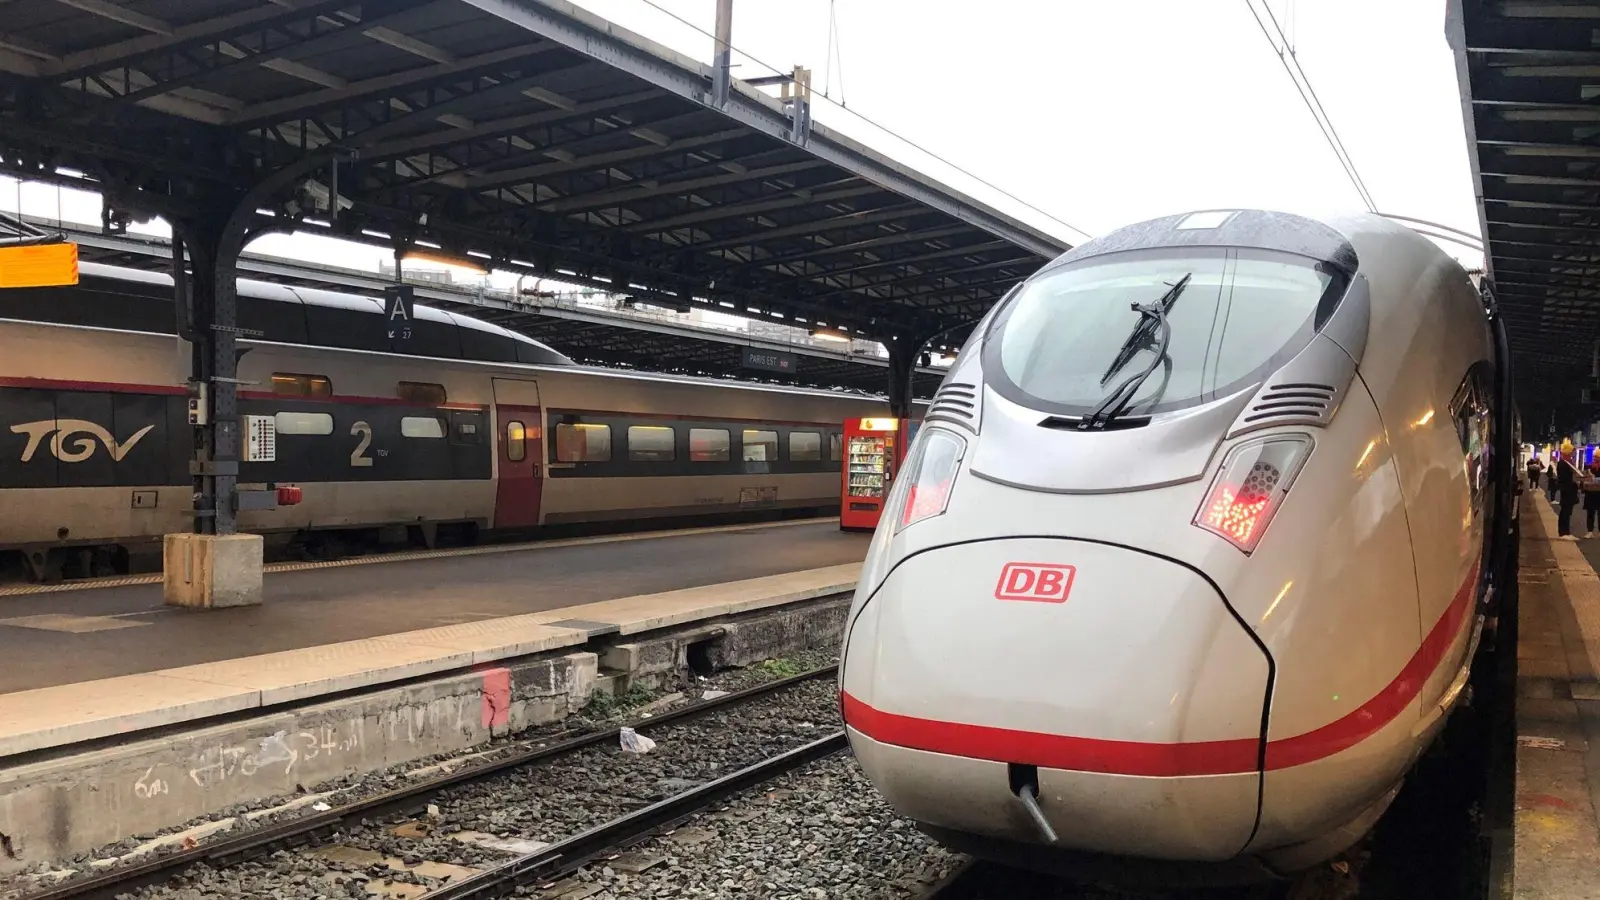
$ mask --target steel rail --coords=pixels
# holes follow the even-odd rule
[[[429,800],[447,789],[488,778],[513,769],[543,763],[580,750],[618,739],[623,726],[647,732],[700,717],[803,683],[837,674],[836,663],[638,720],[626,725],[585,733],[551,745],[514,754],[313,814],[94,876],[66,883],[42,892],[26,895],[26,900],[109,900],[140,887],[161,883],[187,867],[201,862],[223,867],[279,850],[319,843],[349,822],[412,814],[424,810]]]
[[[827,736],[683,792],[456,883],[424,894],[419,900],[486,900],[503,897],[522,887],[540,885],[566,876],[599,857],[608,855],[673,826],[725,798],[849,748],[843,729]]]

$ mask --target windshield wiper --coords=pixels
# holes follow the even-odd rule
[[[1152,328],[1159,328],[1159,335],[1151,362],[1140,372],[1126,379],[1110,392],[1095,409],[1078,423],[1078,430],[1102,429],[1125,410],[1144,383],[1166,356],[1171,334],[1167,314],[1189,281],[1192,273],[1186,273],[1157,302],[1150,304],[1132,303],[1131,308],[1140,314],[1141,318],[1106,374],[1106,378],[1122,367],[1147,340]]]
[[[1153,317],[1141,316],[1140,320],[1132,330],[1112,362],[1099,381],[1102,386],[1134,356],[1139,348],[1149,341]],[[1190,279],[1192,273],[1186,273],[1157,301],[1163,308],[1163,312],[1169,312]],[[1131,306],[1135,311],[1141,311],[1141,305],[1136,303]]]

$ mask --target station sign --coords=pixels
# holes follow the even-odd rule
[[[407,341],[412,337],[415,312],[414,286],[406,284],[396,284],[385,287],[385,328],[388,339],[392,341]]]
[[[31,288],[75,285],[79,283],[78,246],[73,243],[52,243],[9,246],[0,246],[0,288]]]
[[[791,374],[797,370],[797,357],[793,354],[750,347],[746,346],[743,350],[743,367],[747,368]]]

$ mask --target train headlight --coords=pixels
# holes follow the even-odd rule
[[[1195,525],[1225,539],[1247,554],[1253,552],[1314,444],[1308,435],[1291,434],[1270,436],[1240,444],[1229,451],[1193,521]]]
[[[905,484],[898,498],[900,504],[895,516],[895,534],[915,523],[944,513],[967,446],[965,440],[955,433],[939,428],[925,428],[903,465],[900,478]]]

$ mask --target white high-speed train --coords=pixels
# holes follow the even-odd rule
[[[977,329],[935,397],[871,545],[848,618],[840,678],[842,712],[860,765],[894,808],[952,847],[1027,865],[1247,877],[1288,873],[1340,854],[1372,827],[1462,695],[1496,591],[1510,570],[1516,436],[1503,328],[1462,267],[1417,233],[1369,214],[1321,221],[1281,213],[1241,210],[1177,215],[1127,227],[1071,251],[1017,286]]]

